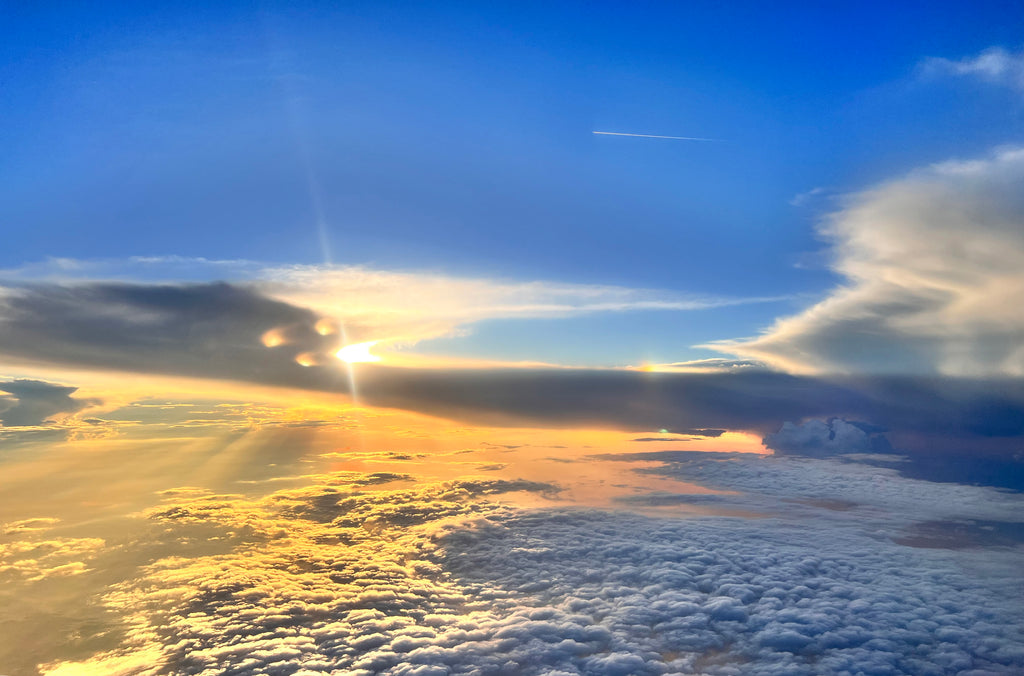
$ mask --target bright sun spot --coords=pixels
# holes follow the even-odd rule
[[[378,341],[370,341],[366,342],[351,344],[344,347],[337,351],[336,356],[344,361],[351,363],[360,362],[373,362],[380,361],[380,357],[372,354],[370,350]]]

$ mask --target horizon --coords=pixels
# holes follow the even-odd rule
[[[1,124],[0,373],[0,673],[17,676],[261,673],[310,674],[1013,674],[1023,670],[1024,445],[1024,11],[1005,2],[835,6],[685,4],[269,3],[24,6],[4,8]]]

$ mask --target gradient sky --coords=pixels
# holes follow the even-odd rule
[[[0,674],[11,676],[160,676],[179,673],[640,675],[1021,674],[1024,454],[1024,7],[1020,2],[784,3],[220,3],[8,3],[0,7]],[[344,362],[337,353],[348,345],[378,361]]]
[[[0,209],[6,240],[0,264],[9,269],[53,257],[85,259],[172,255],[286,264],[367,264],[380,269],[427,270],[476,277],[619,285],[717,297],[778,299],[684,315],[646,312],[537,325],[482,324],[469,340],[439,343],[434,350],[482,357],[606,365],[679,361],[708,355],[690,347],[710,340],[750,336],[823,295],[836,281],[814,228],[839,197],[935,162],[980,156],[1021,136],[1020,88],[927,71],[928,58],[966,59],[994,46],[1014,50],[1024,19],[1016,3],[903,3],[880,14],[876,4],[816,9],[720,3],[503,5],[370,3],[261,5],[218,3],[217,8],[9,5],[2,48],[4,197]],[[698,142],[595,136],[593,130],[705,137],[715,141]]]

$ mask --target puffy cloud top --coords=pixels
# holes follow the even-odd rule
[[[817,457],[845,454],[890,452],[891,447],[878,428],[871,425],[835,418],[827,421],[811,420],[799,425],[787,421],[778,432],[767,435],[764,439],[765,446],[779,453]]]
[[[218,553],[191,551],[180,546],[107,594],[107,604],[133,616],[123,646],[80,661],[41,665],[48,676],[87,672],[147,674],[183,673],[380,674],[670,675],[816,676],[820,674],[1015,674],[1024,667],[1019,563],[1014,552],[984,552],[988,576],[970,576],[977,555],[903,546],[889,537],[924,514],[933,517],[955,503],[963,516],[983,514],[970,506],[993,496],[994,491],[867,475],[864,467],[822,460],[737,458],[691,454],[666,470],[690,476],[700,472],[736,489],[764,486],[785,499],[862,495],[874,502],[844,511],[807,507],[795,518],[651,518],[629,513],[563,509],[521,510],[480,500],[510,490],[549,490],[539,483],[469,480],[377,492],[324,484],[278,492],[261,499],[182,493],[147,515],[164,528],[167,542],[184,543],[199,533],[224,532]],[[1020,499],[1006,494],[998,506],[1004,514],[1019,513]],[[900,484],[887,494],[878,492],[879,479]],[[879,508],[909,506],[890,518]]]
[[[1024,149],[1010,149],[985,159],[937,164],[846,198],[845,206],[826,221],[821,231],[834,242],[835,270],[847,280],[825,299],[796,316],[779,320],[762,336],[752,340],[719,342],[710,346],[742,357],[758,359],[792,372],[873,373],[935,373],[966,376],[1024,376],[1024,315],[1017,309],[1024,294]]]

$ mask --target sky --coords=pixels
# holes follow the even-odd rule
[[[1010,674],[1023,670],[1020,495],[1024,482],[1024,14],[1020,2],[782,3],[69,3],[0,4],[0,581],[0,673],[12,676],[87,674],[735,674]]]

